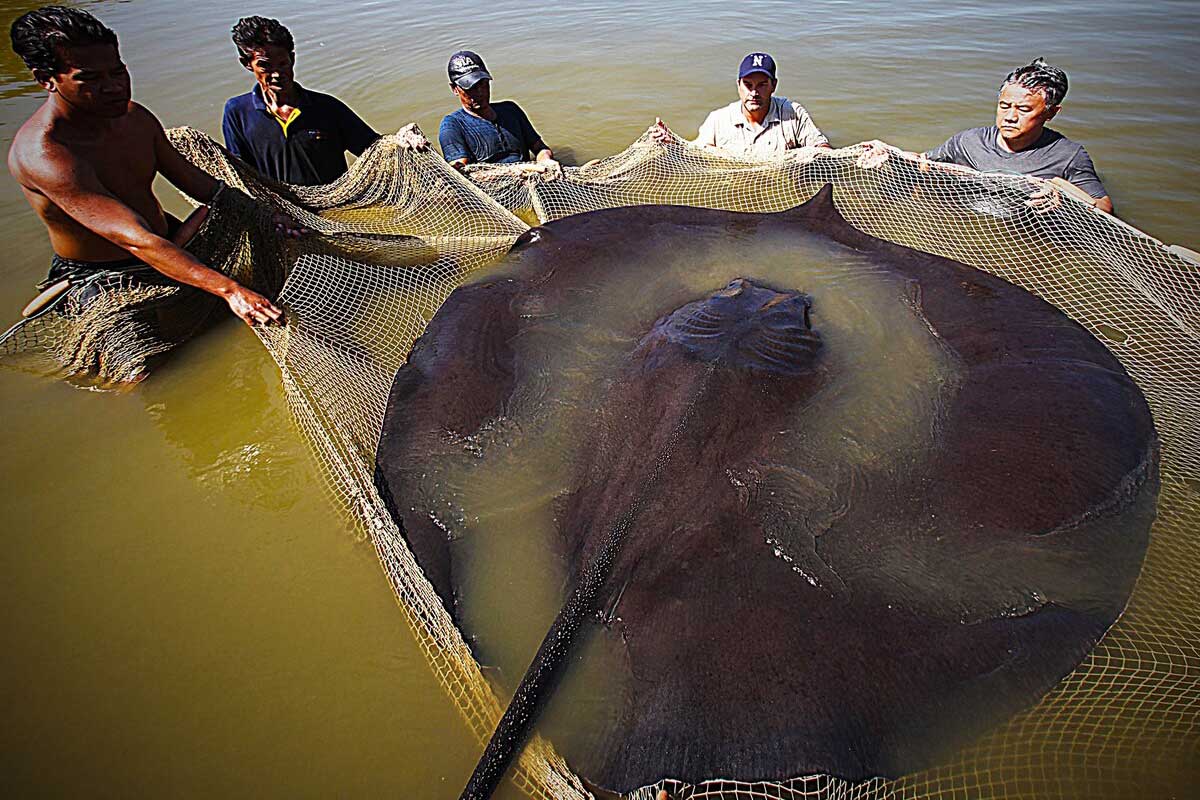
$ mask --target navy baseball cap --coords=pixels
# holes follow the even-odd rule
[[[767,74],[772,80],[776,80],[776,65],[773,59],[770,55],[763,53],[751,53],[743,59],[739,68],[738,76],[738,80],[740,80],[749,74],[756,72],[762,72]]]
[[[451,57],[448,64],[448,75],[451,82],[465,90],[469,90],[482,79],[492,80],[492,76],[488,72],[482,59],[477,53],[466,50],[461,50],[454,53]]]

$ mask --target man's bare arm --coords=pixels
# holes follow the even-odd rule
[[[249,324],[279,321],[283,313],[264,297],[205,265],[189,253],[155,233],[143,217],[108,191],[99,180],[92,168],[59,145],[46,144],[36,160],[22,165],[22,183],[45,197],[78,223],[123,249],[168,277],[219,296],[227,302],[233,312]],[[215,192],[216,181],[205,175],[212,184],[191,184],[200,192],[206,187]]]
[[[160,122],[147,111],[153,121],[155,129],[154,140],[156,163],[157,170],[174,186],[197,201],[203,203],[210,203],[219,186],[219,181],[190,162],[171,145]]]
[[[156,129],[154,138],[157,169],[169,182],[189,196],[201,203],[210,203],[221,184],[213,177],[190,162],[170,143],[161,124],[148,110],[144,112],[150,116]],[[277,231],[292,237],[298,237],[309,231],[290,217],[280,212],[275,212],[273,219]]]

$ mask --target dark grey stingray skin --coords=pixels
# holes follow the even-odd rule
[[[636,343],[597,408],[558,527],[558,546],[566,559],[569,595],[464,796],[486,797],[521,744],[579,630],[597,632],[623,676],[612,724],[564,748],[570,765],[594,785],[624,793],[667,777],[693,782],[718,777],[754,782],[825,773],[852,780],[904,774],[929,766],[1034,702],[1079,663],[1123,610],[1144,556],[1158,490],[1158,445],[1147,403],[1118,361],[1081,326],[1018,287],[956,262],[874,239],[854,229],[835,211],[828,186],[809,203],[785,213],[756,216],[669,206],[614,209],[567,218],[528,233],[510,261],[454,293],[439,311],[394,381],[377,455],[377,484],[428,578],[453,614],[456,587],[450,545],[428,511],[406,502],[436,439],[472,433],[503,414],[522,372],[512,343],[542,315],[579,299],[571,289],[600,270],[648,268],[637,256],[652,242],[710,225],[744,234],[758,229],[824,236],[867,254],[907,283],[907,302],[958,366],[933,446],[900,471],[862,484],[818,485],[804,471],[804,454],[777,452],[779,422],[811,400],[826,380],[819,331],[810,330],[810,304],[819,320],[821,298],[740,279],[706,298],[665,295],[659,317],[625,333]],[[801,571],[765,545],[782,518],[811,534],[810,563]]]

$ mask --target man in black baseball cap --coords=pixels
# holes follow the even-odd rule
[[[828,141],[802,106],[783,97],[773,96],[777,86],[776,63],[768,53],[757,52],[746,55],[739,65],[737,83],[739,100],[710,113],[700,128],[698,138],[691,144],[717,149],[738,157],[771,158],[780,156],[788,150],[805,147],[829,147]],[[668,141],[670,137],[661,120],[652,137],[661,144]]]
[[[553,154],[533,127],[524,111],[514,101],[503,101],[492,104],[490,98],[491,77],[482,58],[474,51],[460,50],[451,55],[447,69],[451,88],[462,107],[445,117],[440,125],[439,140],[445,159],[458,169],[469,163],[516,163],[536,158],[537,162],[552,162]]]
[[[462,50],[452,55],[448,64],[448,74],[452,84],[464,90],[470,90],[481,80],[489,80],[493,79],[480,56],[472,51]]]

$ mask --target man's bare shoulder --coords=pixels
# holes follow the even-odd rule
[[[27,188],[36,190],[39,178],[43,178],[49,173],[57,172],[74,160],[70,151],[56,134],[56,126],[47,106],[43,106],[22,125],[14,137],[7,158],[7,165],[10,172],[17,181]]]
[[[135,153],[145,147],[145,152],[152,152],[158,137],[163,136],[163,128],[153,113],[139,103],[131,102],[129,112],[108,130],[96,136],[96,142],[85,142],[63,121],[54,117],[47,106],[43,106],[22,125],[15,136],[8,155],[8,167],[12,175],[26,188],[36,191],[47,181],[57,182],[81,169],[90,169],[91,165],[85,152],[107,137],[120,143],[120,152]]]
[[[164,128],[161,123],[152,111],[139,103],[131,101],[129,114],[127,116],[130,122],[136,124],[139,128],[143,128],[149,131],[160,131]]]
[[[131,109],[128,117],[132,127],[136,127],[136,133],[130,135],[130,139],[137,142],[136,147],[145,148],[147,152],[152,152],[156,163],[160,162],[165,151],[172,148],[166,135],[164,127],[159,119],[147,108],[137,103],[131,103]]]
[[[146,107],[136,102],[131,101],[128,113],[121,118],[118,125],[114,126],[112,134],[118,136],[130,147],[141,147],[151,144],[164,134],[163,126],[156,116]]]

